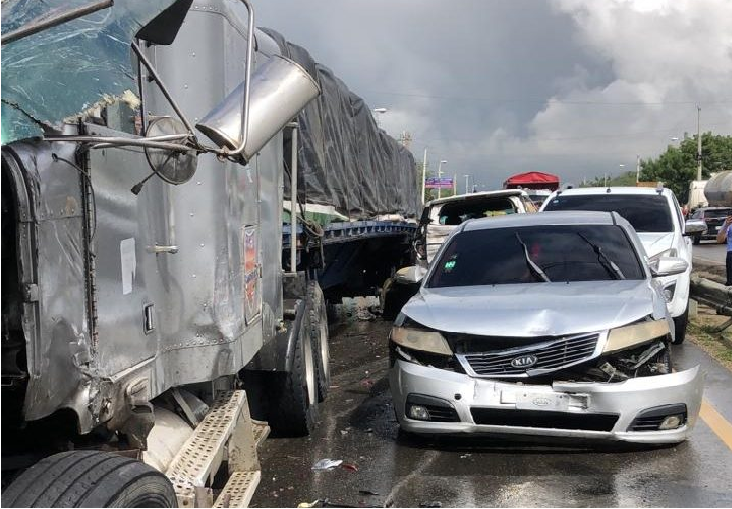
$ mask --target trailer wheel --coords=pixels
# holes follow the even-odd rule
[[[322,290],[317,281],[312,281],[308,283],[308,299],[311,305],[310,312],[310,325],[312,345],[316,354],[316,362],[318,370],[318,400],[322,402],[326,399],[330,383],[331,376],[330,367],[329,334],[327,308],[324,296]]]
[[[177,507],[177,501],[173,486],[165,475],[140,461],[111,453],[98,451],[72,451],[58,454],[45,458],[27,470],[14,480],[2,494],[2,505],[6,507]]]
[[[318,376],[314,350],[311,342],[310,311],[306,310],[301,323],[294,352],[292,368],[289,372],[281,373],[273,373],[271,393],[273,401],[268,413],[269,424],[278,436],[306,436],[313,430],[318,413]]]

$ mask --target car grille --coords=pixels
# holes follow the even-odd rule
[[[524,347],[497,351],[462,354],[457,354],[458,358],[465,368],[471,370],[476,376],[498,377],[509,376],[528,376],[527,372],[540,369],[555,370],[591,358],[596,346],[599,337],[597,333],[586,334],[569,336]],[[531,366],[519,367],[512,365],[513,360],[527,356],[532,356],[537,359]]]
[[[620,417],[616,414],[602,414],[580,413],[545,411],[532,411],[508,409],[478,408],[474,406],[471,410],[471,414],[475,423],[481,425],[494,425],[575,430],[603,431],[608,432],[612,430]]]

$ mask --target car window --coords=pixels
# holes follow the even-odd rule
[[[433,288],[463,286],[508,284],[542,282],[546,280],[527,262],[526,251],[531,261],[551,282],[598,281],[620,279],[643,279],[645,275],[636,252],[622,227],[614,225],[547,225],[513,228],[493,228],[461,232],[453,237],[442,253],[426,285]]]
[[[674,231],[673,221],[667,199],[662,195],[645,195],[608,193],[607,194],[573,195],[556,195],[545,207],[545,211],[559,210],[616,211],[628,221],[634,227],[637,232],[669,232]]]

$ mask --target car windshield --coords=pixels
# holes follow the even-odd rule
[[[732,209],[709,209],[709,210],[704,211],[703,217],[708,218],[723,219],[732,214]]]
[[[460,232],[455,236],[443,251],[427,284],[429,288],[544,282],[597,281],[623,279],[644,279],[644,273],[635,250],[622,227],[614,225],[543,225],[512,228],[492,228]]]
[[[517,208],[509,197],[503,196],[498,197],[480,197],[468,198],[443,204],[436,213],[436,219],[439,224],[446,225],[458,225],[465,221],[472,219],[512,214],[517,212]]]
[[[630,223],[637,232],[670,232],[674,230],[670,209],[666,197],[658,194],[648,195],[607,193],[607,194],[569,195],[558,195],[548,202],[544,211],[561,210],[616,211]]]

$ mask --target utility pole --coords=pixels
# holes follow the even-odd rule
[[[437,198],[440,199],[441,197],[441,192],[442,186],[441,188],[442,182],[441,184],[442,170],[441,172],[442,165],[447,163],[447,160],[440,160],[438,167],[438,170],[437,175],[439,184],[438,187],[438,194]]]
[[[422,203],[424,206],[425,200],[425,192],[426,178],[427,156],[427,148],[425,148],[424,150],[423,159],[422,176],[421,189]]]
[[[639,182],[640,166],[640,157],[641,156],[637,155],[636,172],[636,184],[640,183]]]
[[[465,176],[464,174],[465,180],[465,194],[467,194],[469,193],[468,189],[469,183],[469,179],[470,175],[466,174]]]
[[[697,179],[698,181],[702,180],[702,141],[700,127],[700,113],[701,109],[699,105],[697,105],[698,114],[697,123],[697,136],[698,138],[697,155],[698,166],[697,171]]]
[[[457,195],[457,174],[454,174],[453,183],[453,195]]]

